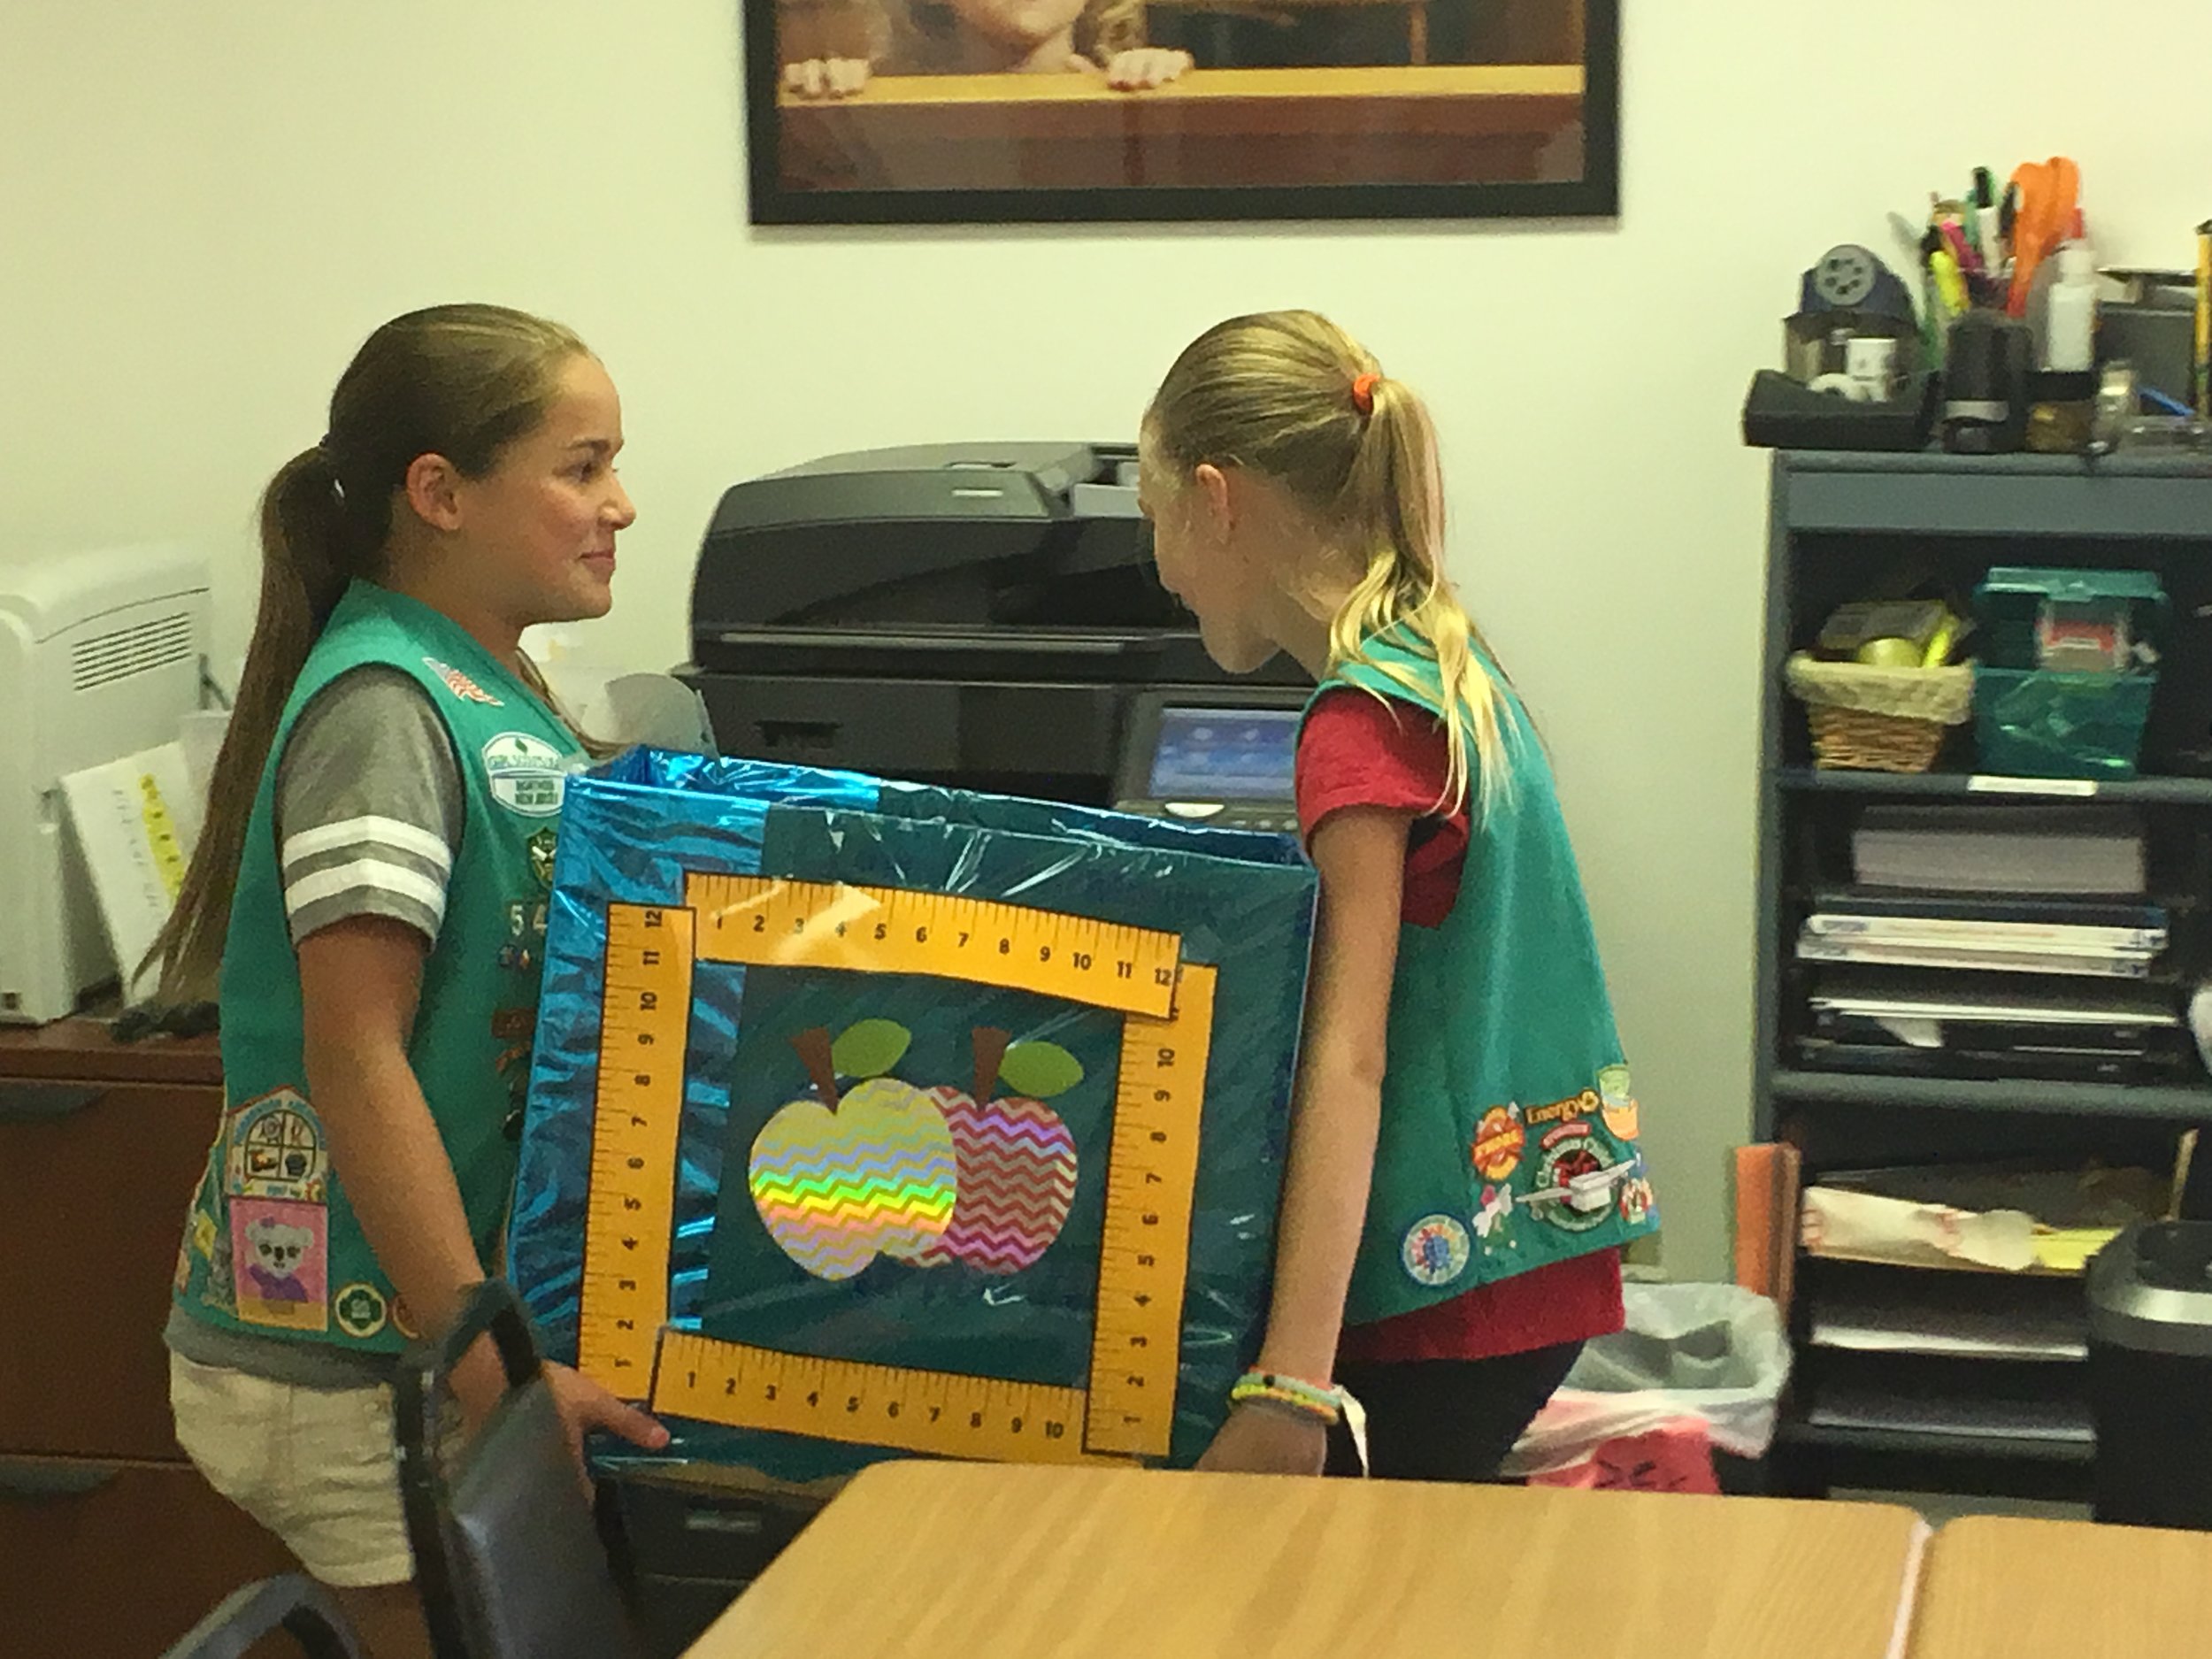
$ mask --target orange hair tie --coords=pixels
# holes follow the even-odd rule
[[[1376,372],[1364,372],[1356,376],[1352,382],[1351,390],[1354,405],[1363,417],[1372,413],[1374,388],[1382,377]]]

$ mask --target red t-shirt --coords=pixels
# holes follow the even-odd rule
[[[1329,812],[1349,807],[1366,806],[1415,812],[1406,862],[1402,919],[1407,925],[1436,927],[1448,916],[1457,897],[1470,841],[1469,812],[1437,815],[1448,767],[1447,741],[1440,723],[1414,709],[1354,689],[1337,687],[1321,695],[1305,723],[1297,750],[1294,792],[1302,833],[1309,842]],[[1357,1363],[1486,1359],[1592,1338],[1621,1330],[1624,1321],[1618,1251],[1609,1248],[1496,1281],[1418,1310],[1344,1331],[1339,1360]]]

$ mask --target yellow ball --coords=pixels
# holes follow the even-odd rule
[[[1886,637],[1866,641],[1856,651],[1855,659],[1860,664],[1887,668],[1916,668],[1923,664],[1923,650],[1909,640],[1899,637]]]

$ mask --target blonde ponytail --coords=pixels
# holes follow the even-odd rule
[[[1345,332],[1315,312],[1285,311],[1242,317],[1217,325],[1187,347],[1170,370],[1144,419],[1144,443],[1184,478],[1202,461],[1266,475],[1301,504],[1353,580],[1348,595],[1337,602],[1329,629],[1331,667],[1361,663],[1419,697],[1427,694],[1413,674],[1368,649],[1379,638],[1432,657],[1437,665],[1448,749],[1448,776],[1439,810],[1456,810],[1470,803],[1480,822],[1513,797],[1510,745],[1525,738],[1488,645],[1444,577],[1442,490],[1433,426],[1425,406],[1409,385],[1381,376],[1371,355]]]

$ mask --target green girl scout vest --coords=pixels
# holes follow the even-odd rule
[[[409,1055],[454,1170],[477,1250],[490,1263],[516,1170],[517,1145],[507,1132],[528,1077],[555,833],[566,774],[579,761],[574,737],[511,671],[441,612],[365,582],[353,584],[312,649],[283,712],[252,810],[219,979],[227,1110],[189,1217],[174,1289],[181,1312],[223,1330],[340,1346],[362,1354],[396,1353],[415,1332],[349,1205],[304,1075],[300,974],[288,933],[273,814],[278,759],[300,710],[329,681],[357,665],[384,664],[410,674],[428,693],[451,738],[465,789],[465,828],[451,869],[441,934],[426,960]]]
[[[1513,788],[1494,803],[1488,824],[1471,812],[1471,841],[1456,903],[1439,926],[1402,926],[1387,1029],[1387,1060],[1373,1186],[1347,1306],[1347,1324],[1363,1324],[1418,1310],[1509,1276],[1625,1243],[1658,1225],[1637,1142],[1638,1118],[1574,858],[1547,761],[1523,707],[1500,678],[1500,714]],[[1369,641],[1363,660],[1339,664],[1316,693],[1349,686],[1439,714],[1442,687],[1433,658],[1401,631]],[[1382,663],[1406,672],[1418,691],[1385,674]]]

